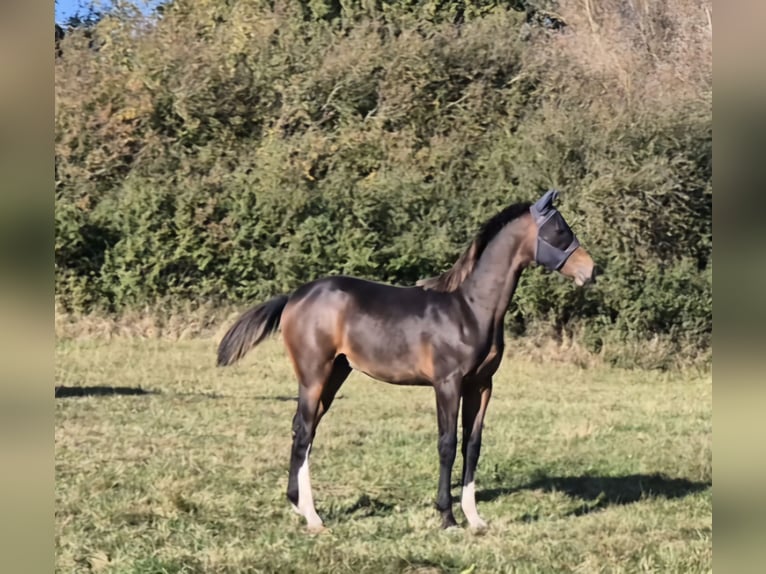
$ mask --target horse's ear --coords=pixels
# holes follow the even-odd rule
[[[536,212],[538,214],[542,214],[546,212],[553,207],[553,203],[558,197],[559,193],[556,189],[551,189],[546,192],[542,197],[533,204],[533,212]]]

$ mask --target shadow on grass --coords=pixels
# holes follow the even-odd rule
[[[224,398],[226,396],[211,392],[181,392],[165,394],[157,390],[149,390],[138,387],[116,386],[55,386],[55,398],[69,398],[82,397],[105,396],[124,396],[157,395],[164,394],[164,396],[173,397],[187,397],[207,399],[217,399]]]
[[[385,516],[392,514],[394,512],[396,505],[392,503],[373,498],[363,493],[356,502],[347,507],[337,507],[326,510],[326,519],[329,521],[342,521],[352,518],[357,519],[362,517]]]
[[[646,496],[662,497],[668,499],[680,498],[706,490],[712,486],[711,482],[692,481],[684,478],[670,478],[660,474],[634,474],[622,476],[593,476],[589,475],[562,477],[543,477],[518,487],[508,487],[494,488],[477,491],[476,496],[477,501],[491,501],[523,490],[541,490],[545,492],[562,492],[574,499],[583,501],[582,505],[569,512],[564,516],[578,516],[616,505],[624,505],[637,502]],[[525,516],[523,520],[532,521],[537,518],[533,516]]]
[[[85,397],[94,396],[126,396],[137,395],[158,394],[158,391],[147,390],[137,387],[103,386],[55,386],[55,398]]]
[[[456,558],[444,555],[430,556],[427,557],[412,553],[405,557],[400,557],[394,562],[395,566],[395,571],[400,572],[431,574],[432,573],[457,572],[475,572],[475,566],[468,568]],[[391,571],[391,565],[386,565],[389,567],[380,571]]]
[[[277,395],[257,395],[249,397],[255,400],[264,401],[291,402],[297,402],[298,398],[297,396]],[[346,398],[342,395],[339,395],[334,398],[334,402]]]
[[[102,396],[131,396],[164,394],[160,391],[143,389],[139,387],[115,386],[55,386],[55,398],[68,398]],[[247,397],[220,394],[213,392],[172,392],[165,395],[172,397],[188,397],[208,399],[239,398],[249,398],[260,401],[296,402],[298,397],[282,395],[271,396],[261,395]],[[343,399],[343,396],[337,396],[335,400]]]

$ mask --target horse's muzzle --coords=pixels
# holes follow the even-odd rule
[[[574,281],[577,286],[582,287],[591,284],[595,284],[597,275],[601,273],[599,267],[593,266],[590,271],[590,273],[584,270],[578,270],[575,275]]]

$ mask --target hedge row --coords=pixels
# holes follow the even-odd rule
[[[119,311],[140,306],[201,301],[244,306],[326,274],[345,273],[404,285],[443,270],[455,260],[481,222],[511,202],[533,199],[550,186],[562,190],[561,209],[586,247],[607,272],[596,289],[582,290],[537,268],[525,274],[509,315],[510,327],[519,334],[541,326],[559,333],[579,327],[584,342],[596,351],[607,336],[637,341],[659,336],[698,350],[711,346],[712,321],[712,67],[705,13],[694,2],[629,4],[616,0],[557,6],[518,2],[336,2],[331,0],[255,2],[174,1],[148,20],[123,6],[85,32],[72,29],[60,43],[56,66],[56,293],[59,304],[71,309]]]

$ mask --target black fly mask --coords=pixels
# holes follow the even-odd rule
[[[557,209],[553,206],[553,202],[558,196],[558,190],[549,190],[536,202],[529,209],[535,220],[538,230],[535,258],[537,262],[552,271],[559,270],[580,244],[571,229]]]

